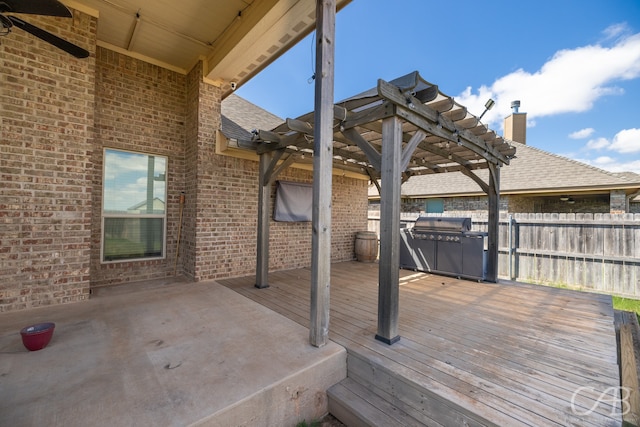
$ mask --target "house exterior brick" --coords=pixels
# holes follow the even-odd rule
[[[95,74],[95,56],[82,60],[70,59],[67,54],[22,31],[15,31],[0,44],[0,125],[1,132],[0,149],[0,312],[85,300],[89,296],[90,280],[89,252],[91,247],[92,173],[92,142],[94,138]],[[62,30],[70,41],[87,46],[90,52],[95,51],[96,18],[79,13],[72,19],[33,16],[30,22],[41,26],[54,25]]]
[[[65,27],[65,36],[91,51],[91,57],[79,61],[26,34],[15,33],[1,41],[0,112],[2,135],[0,152],[0,311],[20,310],[46,305],[87,300],[93,288],[182,275],[195,281],[255,274],[258,196],[258,162],[216,153],[216,138],[221,125],[221,89],[204,81],[201,63],[185,75],[95,45],[97,19],[75,10],[73,20],[34,17],[34,21]],[[167,157],[166,250],[164,259],[105,263],[101,262],[104,148],[124,150]],[[367,180],[335,175],[333,179],[332,261],[354,260],[354,239],[356,231],[367,229]],[[270,270],[311,266],[311,223],[270,223]],[[284,171],[277,179],[312,183],[312,172],[291,167]],[[180,228],[180,197],[183,191],[186,199]]]
[[[135,281],[173,276],[176,244],[180,193],[184,186],[184,152],[186,100],[185,95],[185,76],[99,46],[96,51],[96,134],[93,153],[93,181],[92,192],[93,198],[91,248],[91,286],[96,287]],[[103,158],[105,147],[168,157],[167,184],[167,227],[165,259],[111,263],[102,263],[100,257],[100,247],[102,239],[102,190]]]

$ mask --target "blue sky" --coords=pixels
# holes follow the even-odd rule
[[[378,79],[390,80],[416,70],[428,81],[478,115],[482,113],[485,101],[492,97],[497,104],[482,120],[502,135],[502,120],[511,113],[510,104],[512,100],[521,100],[520,112],[527,112],[527,144],[614,172],[627,171],[640,172],[640,0],[542,0],[533,2],[492,0],[479,1],[461,0],[456,2],[424,0],[353,0],[336,17],[335,100],[339,101],[375,86]],[[310,35],[237,91],[239,95],[283,118],[299,116],[313,109],[314,85],[310,78],[313,73],[313,35]]]
[[[147,193],[148,156],[144,154],[122,151],[108,148],[105,152],[104,191],[104,211],[112,213],[117,212],[124,212],[136,205],[146,201]],[[154,180],[153,187],[153,197],[165,201],[166,185],[165,180]],[[160,156],[154,156],[154,176],[158,177],[166,172],[167,158]]]

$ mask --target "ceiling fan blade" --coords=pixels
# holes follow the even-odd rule
[[[57,0],[0,0],[0,11],[7,12],[31,14],[51,16],[72,18],[72,15],[68,8]]]
[[[89,52],[88,51],[57,36],[24,21],[14,16],[7,16],[15,26],[49,43],[78,58],[85,58],[89,56]]]

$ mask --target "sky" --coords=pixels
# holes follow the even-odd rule
[[[640,0],[540,0],[536,1],[460,0],[455,2],[427,0],[353,0],[336,16],[335,65],[335,102],[377,86],[377,79],[391,80],[414,71],[478,116],[483,112],[485,102],[491,97],[497,104],[483,116],[483,122],[502,136],[504,118],[511,114],[511,101],[521,100],[520,113],[527,113],[527,144],[532,146],[613,172],[631,171],[640,174]],[[314,35],[312,33],[236,91],[238,95],[283,118],[295,118],[314,109]]]
[[[149,156],[142,154],[111,149],[107,149],[105,153],[104,192],[104,210],[111,213],[116,212],[124,212],[140,203],[146,202],[148,178]],[[164,179],[155,179],[153,183],[153,197],[165,201],[166,183]],[[160,156],[154,156],[154,177],[158,178],[166,172],[167,158]]]

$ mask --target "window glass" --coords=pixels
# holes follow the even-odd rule
[[[443,213],[444,211],[444,200],[442,199],[429,199],[426,201],[426,205],[425,212],[428,213]]]
[[[166,177],[166,158],[135,153],[106,149],[105,154],[105,162],[103,208],[104,213],[149,214],[149,213],[164,214],[165,209]]]
[[[104,159],[103,202],[103,233],[102,258],[104,262],[142,258],[160,258],[164,256],[164,240],[166,208],[166,173],[167,157],[106,149]]]

